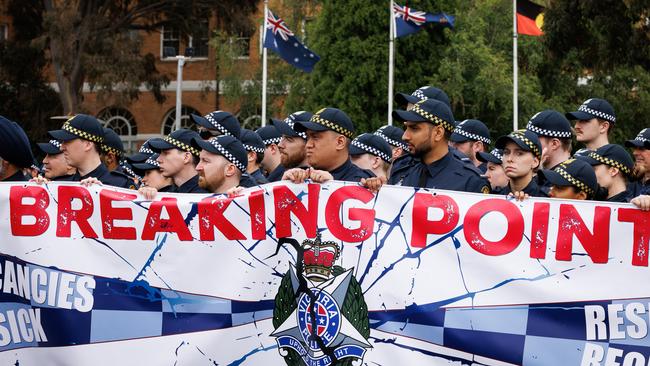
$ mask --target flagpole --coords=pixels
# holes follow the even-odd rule
[[[515,0],[513,2],[513,131],[518,130],[518,49],[517,16],[517,1]]]
[[[393,103],[394,73],[394,68],[395,28],[394,18],[393,11],[393,1],[388,2],[390,7],[389,12],[390,16],[389,37],[389,60],[388,83],[388,125],[393,125],[392,114]]]
[[[266,110],[267,102],[267,49],[264,45],[266,35],[268,14],[268,0],[264,0],[264,20],[262,43],[263,64],[262,87],[262,103],[261,126],[265,126],[267,120],[266,116],[267,108]]]

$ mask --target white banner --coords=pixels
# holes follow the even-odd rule
[[[238,197],[162,194],[150,203],[132,191],[96,186],[88,188],[69,183],[38,185],[0,184],[0,281],[0,359],[4,364],[127,365],[354,365],[522,364],[529,365],[646,365],[650,356],[650,339],[648,335],[650,212],[641,212],[629,204],[535,199],[519,202],[500,196],[386,186],[376,195],[353,183],[333,182],[325,185],[276,183],[253,188]]]

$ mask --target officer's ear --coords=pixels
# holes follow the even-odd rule
[[[224,173],[226,177],[233,177],[238,169],[234,164],[230,163],[228,163],[227,165],[226,163],[224,170],[225,170]]]
[[[432,135],[433,141],[439,142],[437,141],[442,141],[446,137],[448,141],[449,136],[447,136],[447,133],[445,129],[442,125],[434,125],[428,124],[431,126],[432,130],[431,137]]]
[[[582,190],[581,190],[575,195],[574,199],[579,200],[586,200],[588,197],[586,192]]]
[[[247,154],[247,159],[249,163],[254,162],[256,161],[257,157],[256,153],[253,151],[248,151]]]
[[[346,136],[339,134],[338,134],[335,140],[336,144],[335,146],[337,151],[342,150],[349,147],[351,140],[346,137]]]
[[[613,177],[620,175],[620,169],[612,166],[610,166],[608,170],[608,173]]]

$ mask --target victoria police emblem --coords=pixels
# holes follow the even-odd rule
[[[370,334],[367,308],[360,285],[352,274],[352,270],[333,265],[340,254],[340,247],[334,242],[321,240],[320,233],[314,240],[305,240],[302,245],[293,239],[279,239],[279,245],[291,244],[298,253],[296,266],[291,268],[283,278],[275,300],[273,323],[275,330],[271,335],[275,337],[281,354],[289,366],[306,365],[310,366],[351,365],[362,360],[367,349],[371,347],[367,340]]]

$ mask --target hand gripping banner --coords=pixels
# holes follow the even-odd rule
[[[650,214],[627,204],[539,199],[517,202],[506,197],[386,186],[376,195],[355,184],[336,182],[322,185],[274,183],[247,190],[239,197],[161,194],[151,203],[131,191],[99,186],[85,187],[68,183],[37,185],[0,184],[0,362],[13,365],[63,364],[68,365],[431,365],[646,365],[650,357],[648,248],[650,240]]]

